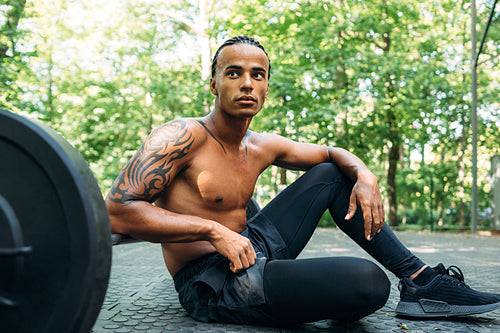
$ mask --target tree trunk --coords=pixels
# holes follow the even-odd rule
[[[460,140],[460,149],[458,155],[458,162],[459,166],[458,175],[458,182],[460,186],[459,194],[458,213],[458,226],[465,226],[465,205],[464,201],[465,195],[465,179],[466,167],[464,159],[464,155],[466,150],[467,142],[467,130],[464,125],[464,132]]]
[[[200,17],[197,23],[198,28],[197,35],[198,41],[200,45],[201,53],[201,75],[202,81],[206,81],[210,78],[211,74],[211,60],[210,43],[210,39],[208,34],[209,24],[209,4],[208,0],[204,0],[199,2]],[[203,105],[204,103],[205,114],[208,114],[210,111],[210,91],[209,86],[207,83],[205,89],[207,93],[207,98],[204,98]]]
[[[399,224],[398,220],[397,207],[396,177],[398,163],[400,155],[400,143],[397,139],[392,142],[392,147],[390,147],[388,157],[389,162],[389,166],[387,176],[387,187],[389,206],[389,222],[390,226],[398,226]]]
[[[335,138],[335,142],[342,146],[346,147],[350,147],[349,137],[348,108],[340,108],[339,113],[336,117],[335,121],[336,125]],[[342,59],[338,59],[339,63],[336,68],[335,77],[335,90],[339,92],[338,103],[342,105],[347,104],[348,96],[347,97],[348,78],[346,73],[346,69]],[[339,32],[339,38],[342,38],[341,34]]]
[[[287,184],[287,178],[286,171],[288,171],[284,168],[280,168],[280,185],[282,185],[286,186]]]
[[[389,149],[388,157],[387,186],[389,209],[389,222],[390,226],[398,226],[399,224],[397,210],[396,174],[399,161],[400,160],[402,143],[401,134],[398,129],[399,127],[398,120],[395,113],[396,104],[393,99],[396,94],[396,88],[392,82],[391,73],[386,73],[386,80],[385,85],[387,88],[386,96],[388,97],[386,118],[389,129],[389,142],[392,144]],[[391,30],[389,29],[382,34],[383,43],[382,47],[384,54],[389,54],[391,47]],[[387,10],[388,6],[386,0],[382,0],[382,4]],[[385,12],[383,12],[382,20],[385,20],[389,15]]]
[[[176,11],[167,10],[164,14],[174,22],[179,23],[181,29],[195,36],[201,53],[200,57],[201,63],[200,76],[203,81],[207,81],[211,75],[211,57],[210,44],[209,27],[210,13],[213,9],[214,1],[210,0],[200,0],[198,3],[198,7],[199,15],[192,18],[188,18]],[[206,94],[202,102],[204,110],[207,115],[210,111],[210,92],[209,85],[205,84],[205,90]]]

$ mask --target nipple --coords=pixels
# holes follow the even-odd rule
[[[217,202],[221,202],[223,200],[223,196],[222,195],[218,195],[215,200]]]

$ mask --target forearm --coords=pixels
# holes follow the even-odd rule
[[[351,180],[355,181],[366,176],[375,177],[373,173],[369,169],[362,160],[353,154],[344,149],[335,147],[328,147],[328,156],[330,161],[338,166]]]
[[[385,216],[383,202],[378,184],[377,178],[359,158],[352,154],[340,148],[329,148],[330,161],[334,163],[349,177],[355,182],[350,197],[348,210],[345,219],[350,220],[354,215],[357,210],[358,205],[361,206],[361,210],[363,215],[365,238],[369,241],[379,232],[384,224]]]
[[[212,239],[218,226],[217,222],[200,218],[200,217],[182,214],[178,214],[155,206],[145,201],[135,201],[125,205],[106,200],[112,229],[114,233],[126,234],[135,238],[156,243],[177,242],[189,242]]]
[[[145,201],[136,201],[126,205],[107,200],[108,210],[113,232],[126,234],[139,239],[157,243],[171,243],[190,242],[206,240],[210,242],[218,252],[230,260],[230,269],[235,273],[247,268],[255,263],[256,254],[249,239],[233,231],[217,222],[200,218],[195,216],[174,213],[155,206]]]

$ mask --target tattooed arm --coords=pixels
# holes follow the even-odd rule
[[[189,129],[185,120],[175,120],[164,125],[154,130],[148,137],[133,157],[121,171],[116,181],[109,194],[108,199],[113,202],[127,205],[137,200],[153,202],[158,198],[161,193],[169,184],[186,162],[186,157],[194,142],[193,134]]]
[[[122,169],[106,199],[108,209],[113,232],[118,233],[128,234],[134,237],[154,242],[195,240],[207,231],[205,227],[210,225],[205,223],[197,228],[190,228],[190,222],[196,225],[195,217],[188,218],[157,207],[152,204],[171,183],[176,176],[185,166],[189,160],[189,153],[195,141],[194,136],[186,120],[175,120],[155,129],[148,137],[126,166]]]
[[[191,160],[200,144],[204,139],[205,130],[199,132],[200,126],[193,122],[181,119],[170,122],[153,131],[133,157],[121,171],[107,197],[106,202],[113,232],[131,235],[136,238],[158,243],[181,243],[205,240],[210,242],[214,249],[231,260],[231,269],[235,272],[253,265],[256,256],[249,240],[219,223],[196,216],[175,213],[159,207],[152,205],[171,184],[177,175],[183,170],[188,167]]]

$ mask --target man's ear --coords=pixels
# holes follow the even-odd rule
[[[216,87],[215,88],[216,83],[215,79],[213,78],[214,77],[210,78],[210,89],[213,95],[217,96],[218,94]]]
[[[267,88],[265,94],[265,98],[267,98],[269,91],[269,83],[268,81]]]

